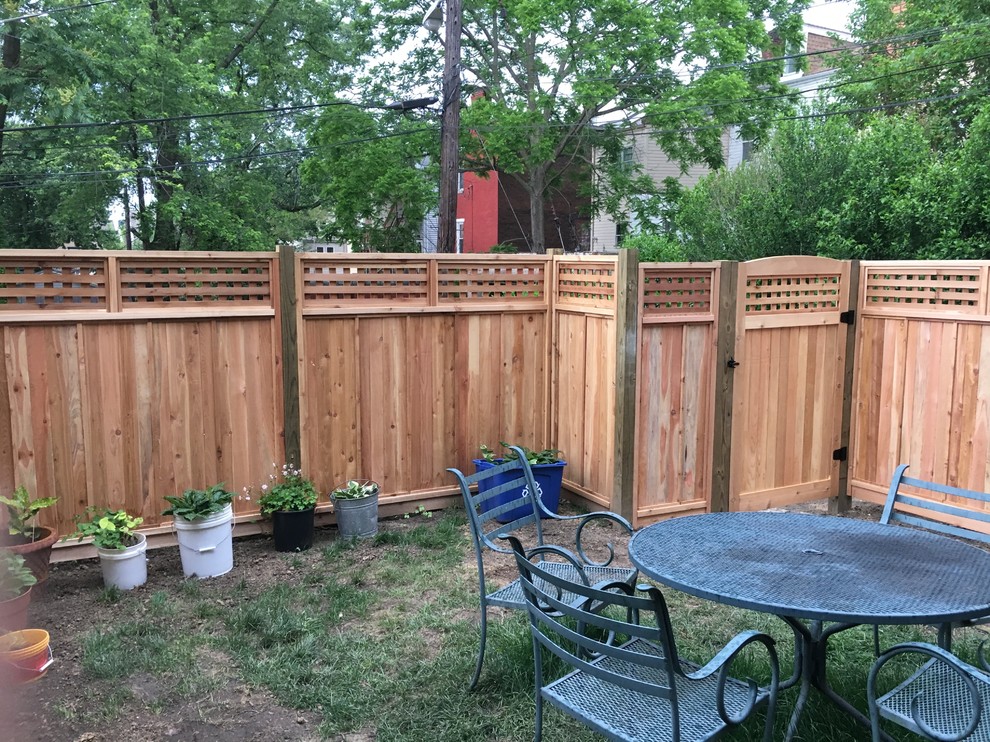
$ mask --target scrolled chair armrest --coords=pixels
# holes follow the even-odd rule
[[[574,540],[575,550],[586,566],[603,567],[609,566],[615,557],[615,547],[611,542],[607,542],[603,547],[607,552],[607,557],[600,560],[593,559],[586,554],[582,545],[582,537],[584,529],[588,524],[598,522],[612,522],[624,529],[627,534],[633,534],[633,529],[631,525],[625,518],[611,511],[596,511],[591,513],[574,515],[562,515],[550,513],[544,509],[554,520],[578,522],[574,533]]]
[[[876,681],[880,671],[892,658],[904,654],[920,654],[944,663],[962,680],[969,692],[971,703],[971,712],[967,726],[959,734],[946,734],[934,729],[921,715],[920,706],[921,692],[911,699],[911,715],[915,723],[927,737],[938,742],[960,742],[973,734],[980,722],[983,711],[982,697],[973,674],[975,669],[949,652],[935,645],[919,642],[906,642],[891,647],[877,658],[867,678],[867,694],[872,723],[876,729],[879,723],[876,689]],[[980,652],[982,662],[983,649],[981,643]]]
[[[747,718],[756,706],[760,686],[751,678],[745,679],[749,689],[748,702],[738,715],[731,716],[725,706],[725,686],[730,677],[731,666],[744,648],[752,644],[760,644],[766,648],[770,660],[771,678],[769,689],[769,713],[773,714],[779,683],[779,661],[775,646],[775,640],[765,633],[749,630],[736,635],[705,665],[692,673],[684,673],[689,680],[702,680],[718,672],[717,701],[717,710],[721,719],[727,724],[734,725],[739,724]]]

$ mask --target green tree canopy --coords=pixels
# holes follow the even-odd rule
[[[561,165],[588,159],[592,143],[621,136],[621,126],[601,131],[591,125],[596,118],[610,112],[642,113],[654,125],[659,142],[671,156],[685,163],[721,164],[721,137],[725,124],[742,122],[747,136],[761,129],[765,118],[785,102],[772,96],[785,90],[779,84],[782,61],[761,62],[763,52],[778,43],[767,32],[767,23],[776,28],[781,42],[796,41],[802,25],[795,0],[719,0],[674,4],[652,0],[554,0],[467,0],[464,5],[463,70],[467,82],[485,90],[485,97],[463,111],[461,144],[468,167],[499,170],[516,178],[530,197],[530,230],[536,250],[542,250],[544,198]],[[375,70],[377,83],[399,92],[439,77],[439,39],[417,42],[408,61],[399,67],[384,65]],[[383,4],[383,43],[394,48],[423,37],[419,25],[425,6],[411,8],[394,0]],[[631,177],[629,185],[642,189],[644,182]]]
[[[330,217],[320,230],[326,238],[350,243],[356,250],[375,250],[396,252],[419,251],[418,230],[429,209],[436,205],[437,167],[428,164],[426,153],[436,146],[436,127],[409,122],[392,114],[374,116],[370,113],[351,107],[327,109],[322,115],[312,137],[312,145],[317,152],[303,164],[304,181],[320,194]]]
[[[0,81],[0,229],[6,246],[44,247],[71,241],[81,246],[106,245],[103,229],[111,203],[125,199],[135,203],[135,238],[151,249],[269,248],[277,241],[306,231],[309,211],[319,200],[300,180],[299,163],[312,113],[302,110],[244,114],[240,112],[291,106],[306,106],[332,99],[347,83],[369,44],[370,6],[355,0],[122,0],[90,8],[7,23],[3,40],[4,77]],[[5,0],[4,15],[17,15],[21,4]],[[98,124],[129,121],[118,125],[57,128],[67,123]]]

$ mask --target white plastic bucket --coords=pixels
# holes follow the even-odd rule
[[[233,567],[232,532],[232,508],[229,503],[223,510],[203,520],[189,521],[182,518],[176,518],[174,524],[177,534],[184,577],[196,577],[200,579],[218,576],[228,573]]]
[[[142,585],[147,581],[146,536],[142,533],[135,533],[139,543],[121,550],[96,548],[100,558],[103,575],[104,583],[108,588],[112,586],[122,590],[129,590]]]

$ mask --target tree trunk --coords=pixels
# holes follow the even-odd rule
[[[546,252],[545,235],[544,204],[544,196],[546,181],[546,168],[541,166],[530,171],[528,178],[528,185],[527,189],[530,202],[530,223],[532,252],[542,254]]]
[[[156,171],[152,179],[155,198],[155,221],[154,234],[147,248],[154,250],[179,250],[178,232],[175,222],[167,206],[172,199],[177,178],[177,167],[179,162],[178,147],[178,132],[167,123],[163,123],[160,132],[160,144],[156,161]]]
[[[20,23],[11,21],[8,25],[8,32],[3,35],[2,52],[2,69],[7,70],[12,70],[19,67],[21,58],[21,41],[18,35]],[[0,98],[5,102],[0,105],[0,164],[4,158],[4,131],[6,126],[8,114],[8,101],[13,97],[14,89],[12,84],[0,85]]]

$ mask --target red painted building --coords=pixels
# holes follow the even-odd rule
[[[521,252],[531,252],[530,204],[528,195],[514,177],[497,171],[485,173],[464,172],[460,178],[456,213],[460,253],[487,253],[494,245],[505,244],[514,246]],[[567,173],[573,177],[562,177],[552,186],[544,207],[544,243],[547,248],[562,248],[568,252],[587,250],[590,243],[590,200],[585,196],[580,196],[575,168]]]

